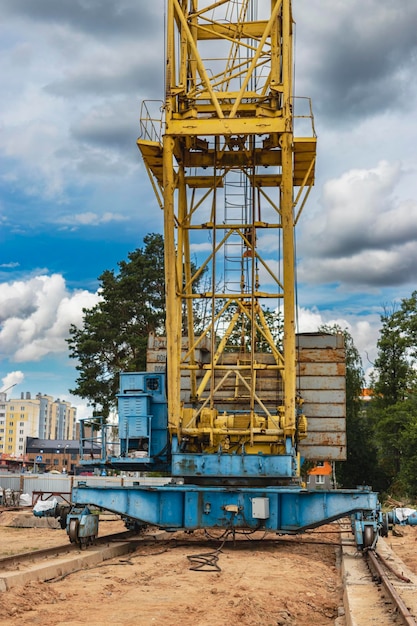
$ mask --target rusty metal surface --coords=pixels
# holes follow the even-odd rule
[[[298,390],[304,401],[303,410],[308,420],[308,427],[307,436],[301,443],[299,447],[300,454],[307,459],[337,461],[346,459],[346,427],[345,354],[343,334],[333,335],[313,333],[297,335],[298,381]]]

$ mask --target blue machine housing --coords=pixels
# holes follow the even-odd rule
[[[129,372],[120,374],[120,392],[118,396],[119,429],[120,447],[120,458],[125,459],[133,459],[140,465],[147,465],[167,463],[168,439],[167,404],[165,390],[165,375],[161,373],[143,373]],[[119,458],[110,458],[110,463],[114,463],[120,460]]]
[[[169,437],[167,419],[167,405],[165,389],[165,373],[128,372],[120,374],[120,392],[117,397],[119,418],[118,439],[114,440],[111,434],[114,426],[97,417],[94,421],[99,423],[99,430],[96,435],[87,434],[87,425],[91,420],[80,420],[80,465],[125,471],[156,471],[169,472]]]
[[[192,453],[181,450],[177,438],[172,437],[172,476],[183,477],[187,482],[191,480],[209,482],[213,485],[213,481],[243,481],[252,483],[269,481],[276,479],[288,479],[296,476],[297,467],[295,450],[291,448],[287,454],[276,455],[252,454],[245,454],[245,450],[241,449],[239,454],[235,452],[225,454],[220,447],[216,453]]]

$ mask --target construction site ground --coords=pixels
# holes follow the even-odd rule
[[[237,535],[235,542],[227,542],[218,554],[219,571],[194,571],[188,557],[205,552],[213,552],[221,542],[207,544],[203,532],[169,534],[154,530],[155,540],[145,542],[132,554],[106,562],[95,568],[80,571],[55,582],[35,582],[0,594],[0,624],[18,626],[30,625],[49,626],[102,626],[108,624],[115,626],[222,626],[235,623],[244,626],[310,626],[343,625],[343,588],[340,571],[337,528],[333,523],[302,537],[306,544],[262,541],[263,533],[247,536]],[[42,520],[47,526],[40,528],[16,527],[28,523],[31,513],[6,511],[0,514],[0,556],[59,545],[67,541],[66,532],[56,528],[56,519]],[[417,573],[417,528],[403,527],[399,537],[390,536],[388,542],[413,571]],[[124,522],[108,515],[100,524],[100,535],[124,531]]]

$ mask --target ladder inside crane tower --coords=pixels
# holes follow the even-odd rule
[[[292,74],[292,47],[293,25],[290,0],[271,0],[269,15],[257,20],[255,0],[221,0],[211,3],[194,0],[167,0],[166,96],[160,128],[147,112],[141,121],[143,131],[138,144],[164,217],[167,305],[166,327],[167,358],[168,421],[171,434],[193,451],[210,451],[246,444],[246,453],[284,454],[303,433],[297,417],[294,228],[314,180],[316,140],[310,107],[305,117],[311,121],[310,136],[294,137],[295,105]],[[271,325],[271,312],[283,310],[283,334],[279,341]]]

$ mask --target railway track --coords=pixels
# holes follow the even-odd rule
[[[88,550],[82,549],[77,545],[68,543],[49,548],[20,553],[0,558],[0,593],[34,581],[46,581],[65,576],[80,570],[95,566],[104,561],[126,554],[135,550],[140,537],[131,531],[126,531],[119,533],[98,537]]]
[[[333,532],[328,530],[322,535],[320,530],[300,536],[283,536],[269,535],[265,538],[257,537],[251,540],[251,548],[261,555],[279,549],[279,545],[294,544],[294,551],[301,545],[304,553],[315,546],[332,546],[341,556],[341,569],[344,587],[344,614],[336,619],[335,626],[401,626],[417,626],[417,593],[417,578],[390,549],[386,541],[380,539],[376,554],[370,551],[366,555],[358,554],[351,535],[335,524]],[[175,548],[181,548],[186,552],[217,553],[220,566],[216,571],[222,571],[231,553],[241,553],[241,558],[245,559],[245,541],[233,546],[229,539],[224,551],[219,550],[219,536],[196,541],[184,539],[178,541],[165,533],[138,535],[128,531],[98,538],[93,545],[84,550],[73,544],[66,543],[57,547],[12,555],[0,559],[0,591],[6,591],[29,582],[56,582],[76,572],[99,567],[107,561],[121,557],[118,563],[125,563],[134,557],[126,556],[134,552],[135,558],[145,551],[156,554]]]
[[[388,545],[387,540],[379,539],[376,551],[371,550],[363,555],[357,553],[353,541],[345,536],[342,542],[342,572],[344,588],[344,601],[347,626],[389,626],[396,625],[417,626],[417,576],[407,568],[403,562]]]

